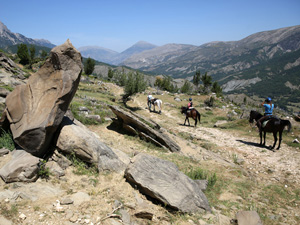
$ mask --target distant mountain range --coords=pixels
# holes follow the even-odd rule
[[[81,52],[83,57],[90,57],[96,60],[114,65],[122,65],[154,74],[168,75],[174,78],[186,78],[190,80],[197,70],[200,70],[202,75],[206,72],[222,85],[223,89],[226,93],[245,93],[249,95],[257,95],[262,97],[271,96],[276,98],[283,105],[289,102],[293,102],[298,105],[300,101],[300,25],[273,30],[261,32],[253,34],[241,40],[225,42],[220,41],[207,43],[200,46],[177,44],[167,44],[162,46],[158,46],[142,41],[137,43],[123,52],[119,53],[105,48],[93,46],[80,47],[78,50]],[[46,40],[36,40],[29,38],[17,33],[10,32],[4,24],[0,22],[0,48],[21,43],[40,45],[52,48],[55,46]]]
[[[9,46],[20,44],[20,43],[29,44],[51,48],[55,47],[55,45],[50,42],[50,41],[42,39],[36,39],[28,38],[21,34],[11,32],[0,20],[0,48],[5,48]]]
[[[78,49],[84,57],[90,57],[96,60],[114,65],[118,65],[131,56],[157,47],[156,45],[151,44],[144,41],[139,41],[131,47],[120,53],[104,48],[95,46],[87,46],[78,48]]]

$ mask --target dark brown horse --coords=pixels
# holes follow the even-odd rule
[[[195,128],[197,124],[198,119],[200,124],[200,120],[201,116],[199,112],[194,108],[190,109],[187,109],[187,107],[183,107],[185,106],[181,107],[181,113],[186,115],[186,118],[184,124],[184,126],[187,120],[190,127],[189,117],[192,117],[195,121]]]
[[[264,127],[262,124],[262,127],[259,132],[260,136],[260,145],[265,146],[266,133],[269,132],[273,133],[274,140],[274,144],[273,145],[270,149],[274,149],[277,141],[277,134],[279,131],[279,144],[277,149],[279,151],[282,138],[282,133],[286,125],[287,127],[288,125],[288,133],[291,129],[291,124],[289,120],[283,120],[276,117],[271,117],[268,121]],[[251,110],[250,115],[249,122],[252,123],[253,123],[255,119],[256,123],[263,115],[256,111]],[[262,144],[262,132],[264,132],[264,141]]]

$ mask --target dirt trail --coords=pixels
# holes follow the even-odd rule
[[[273,151],[257,146],[259,139],[258,132],[256,137],[246,137],[232,131],[223,129],[205,127],[200,124],[197,128],[179,125],[178,121],[183,122],[184,117],[178,118],[176,113],[173,113],[167,110],[162,110],[162,114],[150,113],[149,111],[149,117],[159,123],[167,120],[175,122],[169,126],[173,133],[178,134],[179,132],[183,132],[191,137],[204,143],[209,143],[214,145],[213,152],[205,150],[199,146],[191,145],[189,146],[177,137],[174,137],[180,146],[184,154],[198,158],[208,155],[218,161],[222,163],[232,163],[237,159],[244,161],[241,166],[249,173],[257,179],[266,182],[279,182],[285,184],[292,184],[296,186],[300,186],[300,152],[282,143],[280,150]],[[135,99],[135,102],[142,108],[147,111],[145,108],[145,103]],[[267,144],[273,144],[273,137],[269,137],[267,140]],[[249,132],[257,132],[257,129],[251,129],[249,125]],[[192,126],[194,124],[194,120],[190,120]]]

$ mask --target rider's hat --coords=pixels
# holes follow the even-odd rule
[[[189,98],[189,101],[192,101],[192,98]]]
[[[271,102],[272,100],[269,96],[266,100],[267,102]]]

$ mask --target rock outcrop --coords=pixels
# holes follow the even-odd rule
[[[77,89],[80,79],[82,68],[82,60],[81,55],[73,46],[68,39],[63,45],[53,48],[49,57],[41,68],[29,78],[27,84],[18,86],[6,97],[6,115],[10,124],[10,128],[12,132],[14,140],[18,145],[28,152],[35,156],[44,157],[48,150],[54,134],[62,120],[65,113]]]
[[[129,132],[135,135],[139,135],[141,138],[151,142],[161,147],[164,147],[168,149],[172,152],[176,152],[180,151],[180,147],[171,139],[168,137],[166,133],[162,130],[158,124],[132,112],[128,112],[116,106],[109,106],[110,108],[118,118],[118,119],[123,125],[124,129],[125,129]]]
[[[124,172],[126,166],[112,150],[106,145],[100,141],[96,134],[87,129],[85,126],[78,121],[71,121],[68,117],[64,117],[62,124],[62,129],[61,129],[57,140],[56,145],[57,150],[65,155],[70,155],[74,154],[78,158],[87,163],[97,165],[99,171],[107,171]]]
[[[14,61],[7,57],[4,53],[0,52],[0,67],[5,68],[3,69],[11,74],[16,74],[16,76],[20,79],[25,79],[24,74],[24,73],[14,62]]]
[[[171,208],[183,212],[193,213],[196,212],[211,211],[207,198],[201,190],[198,184],[183,173],[179,171],[175,164],[146,154],[140,153],[133,158],[131,163],[127,168],[125,172],[125,176],[128,182],[137,187],[144,194],[161,202]]]

